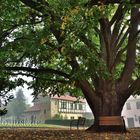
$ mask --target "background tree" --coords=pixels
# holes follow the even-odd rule
[[[24,94],[23,93],[22,89],[20,87],[16,93],[16,97],[11,101],[13,102],[11,102],[7,105],[7,109],[8,111],[7,116],[16,116],[18,120],[20,118],[22,114],[25,110],[27,105],[26,103],[26,99]]]
[[[28,82],[29,87],[34,89],[34,95],[37,96],[40,92],[44,94],[49,91],[52,94],[62,94],[69,90],[73,96],[79,96],[83,94],[87,101],[95,117],[95,121],[94,125],[90,127],[90,130],[107,130],[124,131],[125,129],[123,124],[113,126],[100,126],[100,118],[103,116],[121,116],[121,112],[124,104],[130,95],[139,94],[140,88],[140,71],[139,30],[139,24],[140,16],[138,0],[123,1],[109,0],[90,0],[92,1],[84,0],[66,0],[47,0],[49,1],[41,0],[22,0],[18,1],[3,1],[2,8],[3,12],[1,18],[2,30],[0,58],[1,66],[1,72],[10,77],[15,77],[15,85],[21,85],[26,82],[16,75],[24,75],[33,77],[32,82]],[[12,7],[14,11],[10,11]]]

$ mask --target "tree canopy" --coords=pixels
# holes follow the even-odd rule
[[[21,0],[22,2],[16,0],[12,1],[3,1],[1,7],[3,11],[0,18],[1,20],[1,35],[0,39],[1,45],[0,57],[1,65],[1,77],[5,77],[1,81],[5,81],[7,85],[3,87],[4,91],[8,87],[8,91],[18,85],[22,85],[25,81],[20,78],[14,81],[9,81],[10,77],[21,75],[31,76],[34,80],[30,83],[31,87],[37,88],[34,90],[40,92],[49,88],[53,93],[59,90],[61,94],[63,90],[76,89],[76,79],[85,77],[89,82],[93,82],[96,76],[103,76],[103,78],[107,78],[111,74],[115,79],[119,79],[124,67],[127,56],[126,48],[128,41],[127,37],[129,33],[130,27],[129,28],[130,22],[129,15],[132,5],[123,3],[119,5],[104,5],[103,2],[107,3],[111,1],[95,1],[93,5],[99,3],[99,6],[85,5],[89,2],[87,0],[75,1],[62,1],[64,0],[56,1],[34,1],[32,0],[28,1]],[[112,32],[113,35],[112,40],[112,48],[115,48],[117,53],[113,62],[108,62],[108,65],[100,56],[101,50],[100,41],[100,32],[99,30],[100,26],[98,21],[102,16],[109,17],[110,26],[114,27],[114,30],[106,32]],[[132,81],[140,76],[138,66],[133,73],[134,77],[130,80]],[[136,60],[137,66],[139,62],[139,51],[137,51]],[[107,61],[111,60],[114,54],[106,54],[109,56]],[[116,17],[111,15],[116,12]],[[8,72],[3,71],[4,67]],[[108,69],[109,65],[111,65],[111,69]],[[119,2],[114,0],[114,3]],[[117,15],[119,11],[119,15]]]
[[[34,88],[34,96],[41,92],[41,93],[62,94],[68,91],[77,97],[83,92],[91,108],[97,112],[96,107],[96,103],[102,106],[105,101],[105,105],[108,106],[110,101],[108,101],[105,97],[117,99],[115,101],[120,103],[120,106],[123,106],[124,102],[131,94],[140,94],[140,66],[139,23],[140,19],[139,4],[138,0],[123,1],[123,0],[75,0],[27,0],[16,0],[12,1],[4,0],[1,6],[2,11],[0,18],[0,46],[0,73],[3,90],[7,89],[8,91],[27,82],[30,88]],[[19,75],[24,75],[34,78],[30,83],[17,76]]]
[[[37,81],[40,84],[39,89],[43,85],[46,89],[45,85],[49,87],[54,84],[54,86],[67,85],[68,82],[68,87],[69,89],[69,84],[74,85],[75,78],[80,75],[84,76],[88,79],[92,78],[91,77],[91,73],[94,78],[96,74],[100,75],[104,77],[109,76],[113,69],[113,75],[117,79],[119,78],[124,66],[124,62],[126,58],[126,48],[128,41],[127,37],[129,33],[130,27],[129,28],[130,22],[129,15],[132,5],[128,4],[114,5],[105,5],[93,6],[90,7],[85,5],[88,1],[87,0],[75,1],[44,1],[33,1],[31,0],[27,2],[22,0],[23,3],[15,0],[12,2],[5,1],[1,7],[3,8],[3,13],[1,17],[1,67],[5,66],[8,71],[8,74],[13,76],[19,74],[23,75],[32,76],[36,81],[32,83],[35,87]],[[106,64],[102,58],[100,58],[100,34],[99,30],[100,26],[98,21],[102,16],[109,17],[110,26],[114,27],[118,27],[111,31],[114,35],[112,38],[112,49],[115,45],[117,53],[117,56],[113,63],[115,64]],[[138,69],[136,72],[137,74],[133,76],[133,80],[140,75]],[[20,84],[25,81],[22,81],[21,79],[15,84]],[[108,65],[112,65],[112,70],[108,70]],[[136,61],[139,57],[139,51],[137,51]],[[119,17],[112,16],[114,12]],[[20,71],[20,73],[13,73],[13,71]],[[117,35],[118,31],[120,33],[118,37]],[[120,12],[119,16],[116,12]],[[122,12],[119,10],[123,8]],[[116,23],[118,19],[119,23]],[[24,70],[27,73],[23,73]],[[113,2],[118,2],[114,0]],[[117,59],[121,59],[120,61]],[[45,78],[45,80],[41,78]]]

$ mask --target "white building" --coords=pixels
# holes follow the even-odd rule
[[[122,116],[123,116],[125,121],[126,127],[130,128],[135,127],[140,127],[140,96],[135,97],[137,98],[134,97],[130,97],[126,102],[123,108],[122,112]]]

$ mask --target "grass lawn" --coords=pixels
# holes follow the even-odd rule
[[[119,134],[121,133],[90,133],[83,130],[78,130],[80,131],[74,130],[69,130],[63,129],[65,130],[59,129],[61,130],[49,128],[45,128],[41,127],[43,128],[0,128],[0,140],[140,140],[140,128],[138,129],[131,129],[130,128],[129,133]]]
[[[25,127],[30,128],[69,128],[67,127],[58,125],[44,124],[15,124],[8,123],[4,124],[0,124],[0,128],[12,128],[16,127],[17,129],[17,127],[22,128],[20,127],[25,128],[27,128]]]

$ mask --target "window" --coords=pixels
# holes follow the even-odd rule
[[[134,115],[135,122],[136,121],[138,121],[138,119],[137,115]]]
[[[140,116],[138,116],[138,119],[140,125]]]
[[[73,104],[72,102],[70,105],[70,109],[73,110],[74,109]]]
[[[79,110],[83,110],[83,105],[81,104],[79,104]]]
[[[61,104],[61,109],[66,109],[67,107],[67,103],[62,101]]]
[[[140,109],[140,101],[137,101],[136,104],[136,108],[139,109]]]
[[[77,104],[75,104],[75,110],[77,110]]]
[[[133,128],[135,126],[134,123],[134,118],[127,118],[128,126],[128,128]]]
[[[130,103],[126,103],[126,108],[127,110],[131,110],[131,106]]]

